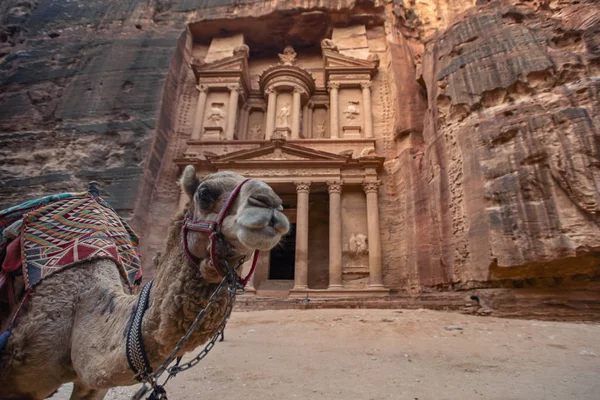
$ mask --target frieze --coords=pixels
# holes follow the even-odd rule
[[[321,176],[339,175],[339,169],[267,169],[237,169],[233,167],[227,169],[248,177],[259,177],[263,178],[270,177],[292,177]]]
[[[365,80],[366,81],[370,81],[370,75],[368,74],[347,74],[343,75],[337,74],[331,74],[330,79],[330,81],[347,80],[357,81],[355,80],[361,81]]]

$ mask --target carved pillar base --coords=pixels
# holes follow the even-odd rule
[[[276,127],[272,139],[290,139],[292,134],[291,128],[287,127]]]
[[[202,140],[206,141],[217,140],[225,140],[225,136],[224,132],[223,127],[217,126],[213,127],[204,127],[204,132],[202,136]]]

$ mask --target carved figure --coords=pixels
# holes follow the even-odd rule
[[[207,116],[207,120],[212,124],[210,125],[219,126],[220,126],[224,120],[225,113],[222,109],[222,108],[224,104],[222,103],[213,103],[212,102],[210,111]]]
[[[333,41],[333,40],[326,38],[321,41],[321,48],[324,50],[328,50],[336,52],[338,52],[338,50],[337,46]]]
[[[53,394],[64,382],[75,382],[71,399],[102,399],[110,387],[138,384],[128,364],[125,335],[140,296],[126,293],[122,277],[114,261],[96,259],[82,262],[48,278],[31,293],[14,326],[6,347],[0,354],[2,399],[43,399]],[[153,368],[161,365],[213,294],[222,278],[209,260],[209,233],[189,231],[187,238],[189,251],[199,259],[197,263],[189,260],[184,250],[182,231],[184,215],[178,212],[171,221],[163,253],[155,260],[156,269],[147,309],[143,317],[141,332],[148,361]],[[276,246],[289,229],[289,222],[281,211],[281,200],[269,186],[260,180],[245,183],[222,223],[227,253],[223,257],[229,260],[239,260],[250,255],[256,249],[267,251]],[[193,166],[186,166],[180,183],[189,199],[185,209],[186,215],[195,220],[210,220],[214,218],[213,210],[246,178],[234,172],[218,172],[200,180]],[[226,289],[220,293],[179,354],[192,350],[212,337],[225,315],[228,295]]]
[[[293,47],[288,45],[284,49],[283,53],[278,55],[280,59],[282,64],[285,65],[291,66],[292,65],[296,62],[297,53],[295,51]]]
[[[257,123],[251,126],[249,133],[250,139],[261,139],[263,138],[262,133],[262,128],[261,124]]]
[[[375,154],[375,148],[371,146],[372,147],[365,147],[361,152],[359,156],[360,157],[364,157]]]
[[[315,138],[324,138],[325,136],[325,122],[324,120],[316,123],[316,127]]]
[[[278,126],[283,127],[289,127],[290,107],[288,104],[284,104],[277,114],[278,124]]]
[[[360,113],[358,105],[359,105],[359,101],[354,101],[350,100],[352,101],[348,101],[348,105],[343,113],[345,114],[345,118],[350,121],[354,120],[358,117]]]
[[[356,258],[368,254],[368,240],[366,235],[360,234],[352,234],[349,240],[348,249],[348,253],[351,257]]]

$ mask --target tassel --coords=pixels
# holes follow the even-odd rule
[[[4,350],[7,344],[8,340],[11,335],[11,329],[9,329],[1,333],[0,336],[0,352],[1,354]]]

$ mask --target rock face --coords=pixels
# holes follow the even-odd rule
[[[400,155],[400,164],[410,163],[411,167],[396,174],[398,183],[407,197],[400,203],[411,203],[417,207],[406,205],[405,214],[420,240],[405,254],[415,266],[406,278],[416,286],[526,279],[557,277],[581,276],[590,279],[598,274],[597,252],[600,246],[599,207],[600,168],[599,159],[600,66],[599,49],[600,9],[597,3],[549,5],[517,4],[509,2],[495,2],[468,11],[426,46],[419,78],[427,87],[428,109],[424,124],[422,153]],[[411,189],[406,187],[408,179],[419,183]]]
[[[596,1],[424,1],[380,0],[325,2],[319,0],[262,2],[248,0],[74,1],[5,0],[0,7],[0,208],[44,194],[84,189],[91,178],[102,182],[104,196],[141,232],[146,265],[150,265],[151,253],[160,245],[160,232],[178,202],[177,169],[172,161],[184,142],[178,129],[187,123],[177,105],[180,98],[194,95],[180,84],[189,73],[184,46],[186,27],[204,20],[204,29],[218,35],[225,24],[231,33],[250,23],[260,27],[267,16],[272,21],[249,47],[259,53],[265,38],[302,43],[331,34],[331,27],[358,21],[368,27],[362,42],[385,44],[367,50],[379,52],[381,60],[373,108],[378,153],[386,158],[380,204],[385,286],[410,295],[427,291],[501,288],[505,300],[507,288],[548,289],[597,294],[600,269],[600,6]]]

